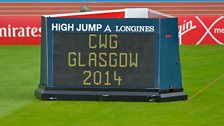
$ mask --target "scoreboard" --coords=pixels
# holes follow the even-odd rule
[[[84,34],[64,33],[56,32],[53,37],[54,41],[53,62],[53,84],[56,86],[61,86],[86,87],[115,87],[146,88],[152,88],[153,86],[154,75],[153,71],[154,65],[154,50],[153,48],[155,36],[146,34],[137,35],[125,34],[116,34],[94,33]]]
[[[42,32],[41,55],[41,79],[38,88],[35,92],[36,96],[42,99],[59,99],[82,100],[111,100],[156,101],[185,100],[187,97],[183,91],[181,77],[180,64],[177,34],[177,18],[171,18],[164,19],[160,18],[132,18],[128,19],[122,18],[68,18],[46,17],[42,17]]]

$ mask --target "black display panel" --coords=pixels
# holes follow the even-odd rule
[[[90,87],[127,88],[153,88],[154,82],[154,74],[155,38],[155,34],[112,34],[105,34],[95,33],[91,34],[85,33],[76,33],[54,32],[53,35],[53,86],[76,87],[84,88],[86,87]]]

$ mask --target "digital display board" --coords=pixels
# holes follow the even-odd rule
[[[181,76],[178,40],[178,31],[177,18],[103,18],[73,18],[61,17],[62,15],[46,16],[42,16],[41,47],[41,71],[40,83],[35,91],[36,97],[49,100],[94,100],[139,101],[163,101],[186,100],[187,96],[183,91]],[[148,9],[140,9],[143,13],[148,14]],[[125,10],[125,14],[129,12]]]
[[[131,34],[129,33],[83,33],[61,32],[54,32],[52,37],[53,41],[53,86],[79,87],[83,88],[90,87],[94,87],[99,88],[103,87],[114,88],[137,88],[153,88],[154,84],[154,74],[155,52],[155,43],[156,35],[152,33]]]

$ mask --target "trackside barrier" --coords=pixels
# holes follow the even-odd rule
[[[179,44],[190,44],[194,45],[205,44],[216,44],[223,45],[224,43],[224,16],[180,16],[178,17],[179,39]],[[39,16],[4,16],[0,17],[1,22],[0,25],[0,45],[38,45],[40,44],[41,32],[41,17]]]

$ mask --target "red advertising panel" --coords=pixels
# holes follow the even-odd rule
[[[223,45],[224,43],[224,16],[180,16],[178,17],[179,39],[179,43],[182,44],[192,44],[196,45],[203,44],[218,44]],[[1,16],[0,19],[1,20],[0,27],[0,45],[36,45],[40,44],[41,38],[41,20],[40,16]]]
[[[41,32],[41,20],[40,16],[1,16],[0,19],[1,23],[0,24],[0,45],[36,45],[40,44]]]
[[[179,39],[179,43],[182,44],[194,44],[198,45],[201,44],[218,44],[223,45],[224,43],[224,16],[180,16],[178,17]]]

